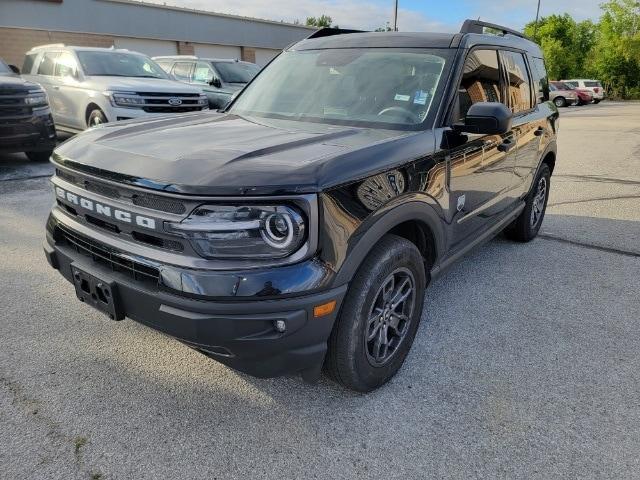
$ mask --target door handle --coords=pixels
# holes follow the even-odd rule
[[[543,127],[539,127],[534,131],[534,135],[537,136],[542,136],[545,132],[545,128]]]
[[[497,148],[500,152],[509,152],[516,144],[513,140],[509,139],[505,139]]]

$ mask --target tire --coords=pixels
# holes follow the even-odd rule
[[[52,150],[47,150],[49,151],[37,151],[25,152],[25,154],[28,158],[30,161],[37,162],[48,162],[53,152]]]
[[[505,234],[509,239],[520,242],[526,242],[530,241],[537,236],[545,214],[547,205],[550,187],[550,171],[548,165],[542,164],[532,188],[527,197],[525,207],[519,216],[505,230]],[[541,194],[541,188],[545,191]]]
[[[567,105],[566,99],[563,97],[556,97],[554,100],[555,105],[558,107],[566,107]]]
[[[87,118],[87,127],[89,128],[97,126],[101,124],[107,123],[108,121],[104,113],[99,108],[95,108],[97,109],[92,110]]]
[[[594,98],[593,103],[596,104],[600,103],[601,100],[599,99],[595,99]]]
[[[346,388],[360,392],[369,392],[388,382],[401,367],[412,345],[421,318],[426,280],[424,259],[414,244],[403,238],[393,235],[385,235],[369,254],[356,273],[330,336],[325,364],[325,370],[334,380]],[[391,311],[383,308],[384,299],[400,298],[406,294],[406,298]],[[366,336],[371,334],[373,338],[367,342]],[[392,280],[394,289],[389,288]],[[384,344],[383,336],[388,343]]]

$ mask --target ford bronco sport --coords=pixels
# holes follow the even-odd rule
[[[74,285],[78,298],[118,321],[126,316],[160,331],[233,368],[261,377],[298,373],[310,381],[318,378],[323,367],[340,384],[358,391],[372,391],[396,374],[411,348],[422,314],[426,284],[466,252],[504,230],[509,238],[525,243],[536,236],[543,219],[556,157],[557,109],[550,100],[541,49],[518,32],[494,25],[467,20],[460,33],[342,33],[324,29],[287,49],[262,71],[223,112],[196,113],[95,127],[60,146],[52,157],[57,172],[52,180],[56,199],[48,221],[45,250],[49,263]],[[501,34],[484,34],[486,26]]]

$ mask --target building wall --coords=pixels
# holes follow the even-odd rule
[[[241,47],[237,46],[216,45],[195,43],[194,46],[194,51],[196,56],[206,58],[233,58],[242,59],[242,54]]]
[[[114,44],[116,48],[123,48],[145,54],[149,56],[170,55],[174,55],[178,54],[178,47],[177,42],[165,40],[156,40],[120,37],[114,37]]]
[[[255,63],[259,65],[259,66],[263,66],[270,62],[271,60],[281,52],[281,50],[268,49],[264,49],[256,48],[255,51]]]

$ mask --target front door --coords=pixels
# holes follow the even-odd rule
[[[512,130],[502,135],[493,135],[457,134],[450,132],[447,137],[450,160],[450,186],[453,214],[453,235],[451,247],[454,250],[472,236],[477,235],[497,222],[512,204],[510,193],[515,184],[516,138]],[[497,50],[484,49],[476,49],[469,54],[465,62],[456,100],[451,118],[450,124],[463,122],[469,107],[476,102],[502,102],[506,103],[504,77]]]

